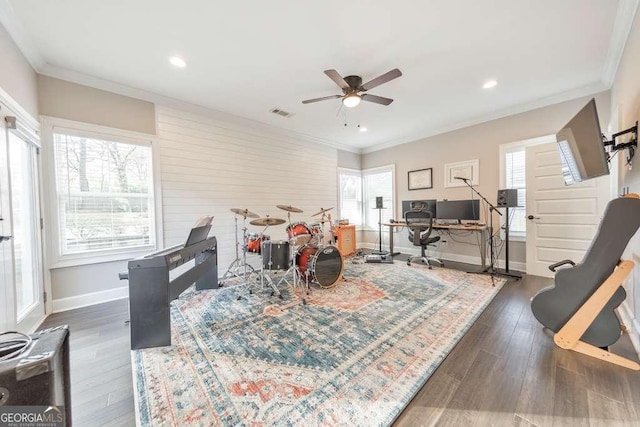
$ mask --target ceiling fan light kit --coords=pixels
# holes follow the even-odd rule
[[[324,73],[330,78],[342,89],[343,95],[333,95],[301,101],[306,104],[332,99],[342,98],[342,102],[345,107],[353,108],[360,104],[361,100],[382,105],[388,105],[392,103],[393,99],[362,93],[388,82],[401,76],[402,72],[398,69],[394,69],[364,84],[363,85],[361,76],[350,75],[343,78],[336,70],[325,70]]]
[[[346,95],[345,95],[343,99],[342,100],[343,105],[346,107],[351,108],[355,107],[360,104],[361,98],[357,93],[350,93]]]

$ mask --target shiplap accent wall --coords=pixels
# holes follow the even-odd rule
[[[286,219],[286,212],[277,208],[277,204],[292,205],[304,210],[303,214],[292,214],[292,222],[302,221],[313,222],[311,215],[324,208],[337,206],[337,149],[298,139],[276,132],[264,132],[169,108],[157,108],[157,122],[160,145],[160,162],[164,232],[164,245],[169,246],[184,242],[194,221],[202,215],[215,215],[211,234],[218,238],[218,260],[221,276],[235,256],[234,215],[230,212],[231,208],[246,208],[262,216],[266,215]],[[269,228],[266,233],[274,240],[286,238],[286,224]],[[252,266],[260,263],[257,255],[250,255]],[[262,228],[248,225],[249,232],[259,232]]]

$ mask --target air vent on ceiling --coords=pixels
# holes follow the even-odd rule
[[[278,108],[274,108],[270,110],[273,113],[283,117],[288,118],[292,117],[294,114],[280,109]]]

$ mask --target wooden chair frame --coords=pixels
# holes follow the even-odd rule
[[[628,276],[634,267],[634,262],[626,260],[619,263],[614,271],[605,281],[587,300],[554,336],[554,341],[560,348],[571,350],[637,371],[640,370],[640,364],[636,362],[579,340],[582,336]]]

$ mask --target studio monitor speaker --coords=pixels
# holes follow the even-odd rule
[[[518,198],[517,189],[499,189],[497,195],[497,206],[502,207],[508,207],[510,208],[518,206]]]
[[[380,197],[376,197],[376,209],[383,209],[383,197],[379,196]]]
[[[47,406],[64,407],[65,413],[66,425],[71,425],[71,415],[68,329],[66,325],[41,331],[31,335],[32,343],[24,353],[16,357],[0,363],[0,407],[9,406]]]

